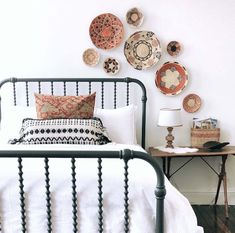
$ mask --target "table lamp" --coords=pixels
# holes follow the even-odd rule
[[[173,127],[177,127],[182,126],[181,117],[180,113],[181,109],[177,109],[163,108],[164,109],[160,109],[158,121],[158,126],[165,127],[167,127],[168,133],[168,134],[166,137],[166,139],[167,143],[166,148],[174,148],[173,144],[174,136],[172,135]]]

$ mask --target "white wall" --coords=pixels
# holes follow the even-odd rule
[[[148,96],[147,144],[154,146],[163,144],[166,130],[156,126],[156,121],[159,109],[163,107],[182,107],[182,100],[188,93],[196,93],[202,98],[203,104],[199,112],[192,114],[182,111],[184,126],[174,130],[177,145],[188,145],[190,141],[190,129],[191,121],[194,116],[212,116],[218,119],[222,132],[221,141],[228,141],[235,146],[235,116],[234,103],[235,95],[234,91],[235,79],[234,73],[235,49],[235,0],[229,0],[136,0],[121,1],[115,0],[104,0],[100,1],[90,0],[83,1],[71,0],[0,0],[0,79],[11,77],[107,77],[102,68],[102,64],[94,68],[87,67],[82,60],[82,54],[85,49],[93,46],[88,33],[89,25],[93,18],[99,14],[107,12],[115,14],[123,21],[125,28],[125,39],[136,30],[129,28],[125,21],[125,14],[129,8],[136,6],[143,10],[145,19],[141,30],[151,30],[155,32],[161,42],[163,53],[162,58],[158,65],[148,71],[138,71],[134,69],[127,63],[123,54],[124,41],[119,47],[110,51],[100,51],[102,60],[108,56],[113,56],[121,61],[121,70],[118,76],[129,76],[140,79],[147,86]],[[166,97],[156,88],[154,82],[156,69],[166,61],[173,59],[166,54],[166,44],[172,40],[177,40],[182,43],[184,49],[182,55],[175,59],[184,65],[189,73],[189,83],[186,89],[179,95],[172,97]],[[195,160],[171,181],[190,198],[191,202],[204,203],[211,203],[216,189],[216,178],[200,160]],[[230,157],[227,164],[229,199],[230,203],[235,204],[235,158]],[[219,168],[219,160],[213,157],[211,161],[215,168]],[[183,161],[177,160],[175,165]]]

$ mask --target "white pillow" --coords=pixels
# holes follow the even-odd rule
[[[124,144],[137,144],[136,134],[135,117],[135,111],[136,107],[133,104],[128,106],[115,109],[98,109],[98,108],[94,110],[94,116],[100,118],[103,123],[104,127],[106,127],[106,129],[110,138],[113,142]]]
[[[15,138],[19,137],[19,132],[22,126],[22,122],[24,118],[36,118],[36,111],[35,107],[15,106],[2,106],[1,113],[1,129],[0,138],[1,142],[3,141],[7,141],[11,138]]]
[[[135,112],[136,108],[133,104],[128,106],[120,108],[114,109],[102,109],[96,108],[94,111],[94,116],[100,118],[110,137],[113,142],[124,144],[137,144],[136,133],[135,116]],[[7,142],[11,138],[16,138],[19,136],[19,132],[22,126],[22,122],[24,118],[32,118],[37,119],[35,106],[31,107],[21,106],[9,106],[3,105],[1,112],[2,116],[1,122],[0,141]]]

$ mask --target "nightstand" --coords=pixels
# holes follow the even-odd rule
[[[158,158],[162,158],[163,164],[163,171],[169,180],[175,173],[176,173],[180,170],[187,164],[193,160],[194,158],[199,157],[202,161],[206,163],[209,168],[218,176],[218,182],[214,205],[215,204],[216,206],[219,195],[219,193],[222,181],[223,181],[224,194],[224,198],[225,212],[227,219],[228,217],[228,208],[227,187],[226,165],[226,162],[228,155],[235,155],[235,146],[227,146],[222,149],[224,150],[216,151],[207,151],[202,149],[198,149],[200,150],[196,152],[184,153],[170,153],[162,151],[159,150],[153,147],[149,147],[149,153],[154,157]],[[222,163],[220,171],[218,172],[209,164],[210,163],[203,158],[206,157],[216,157],[214,156],[221,157],[222,161]],[[171,172],[171,160],[174,158],[181,158],[179,157],[188,158],[188,159],[185,163],[175,170],[176,171]]]

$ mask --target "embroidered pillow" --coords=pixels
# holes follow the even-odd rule
[[[11,140],[9,143],[14,144],[18,143],[27,144],[82,144],[99,145],[106,144],[109,142],[111,142],[101,121],[99,118],[85,119],[48,119],[50,120],[32,119],[28,118],[24,119],[20,133],[20,138]]]
[[[37,116],[38,119],[47,119],[70,118],[92,118],[94,110],[96,93],[95,92],[91,94],[84,96],[57,96],[40,94],[34,93],[35,97]]]

